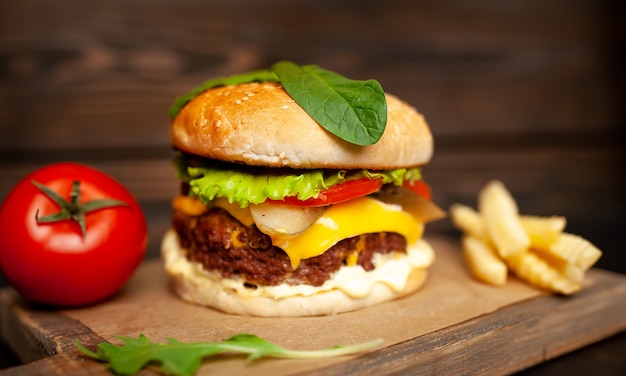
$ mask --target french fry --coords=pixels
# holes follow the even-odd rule
[[[585,271],[584,269],[578,266],[552,254],[544,249],[531,247],[530,251],[535,254],[549,265],[553,269],[559,273],[567,279],[575,283],[579,284],[583,282]]]
[[[495,245],[500,256],[505,259],[518,253],[526,251],[530,245],[530,240],[523,228],[519,217],[517,204],[502,182],[495,180],[490,182],[479,192],[478,199],[478,203],[479,211],[484,221],[488,233]]]
[[[565,260],[587,271],[601,257],[602,253],[600,250],[587,240],[577,235],[566,233],[562,233],[554,244],[551,245],[547,251],[554,256]]]
[[[501,286],[506,283],[508,271],[506,264],[499,258],[491,247],[480,239],[470,236],[464,236],[462,239],[462,248],[465,260],[472,275],[479,280],[497,286]]]
[[[512,255],[506,260],[509,267],[518,277],[537,287],[561,294],[568,295],[580,290],[582,283],[570,280],[553,268],[544,260],[534,253],[529,251],[523,251],[516,254]]]
[[[465,234],[481,240],[487,243],[492,243],[489,237],[483,220],[478,212],[469,206],[461,204],[453,204],[450,208],[450,214],[453,225]]]
[[[531,248],[547,249],[554,243],[555,243],[564,230],[566,225],[566,221],[565,217],[559,216],[544,217],[536,216],[522,215],[520,218],[521,223],[530,240]]]
[[[504,285],[509,271],[531,285],[559,294],[570,295],[581,289],[586,271],[601,258],[602,253],[599,249],[582,237],[564,232],[567,220],[561,216],[542,217],[519,214],[517,204],[511,194],[500,181],[495,180],[488,183],[478,194],[478,210],[462,204],[453,204],[449,209],[453,225],[463,233],[461,244],[465,262],[474,278],[493,285]]]

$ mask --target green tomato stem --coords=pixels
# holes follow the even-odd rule
[[[129,206],[126,202],[120,200],[110,199],[102,199],[94,200],[80,204],[81,195],[80,186],[80,181],[74,180],[72,184],[72,188],[69,197],[69,201],[64,198],[57,193],[42,184],[35,181],[31,181],[42,193],[60,207],[60,211],[52,214],[41,217],[38,216],[39,210],[35,214],[36,223],[53,223],[65,220],[74,220],[79,226],[81,230],[81,235],[84,239],[86,235],[86,214],[98,210],[119,206]]]

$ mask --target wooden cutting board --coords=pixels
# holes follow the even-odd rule
[[[87,308],[59,311],[41,309],[23,301],[11,288],[0,291],[1,337],[26,364],[0,372],[4,375],[57,374],[109,374],[104,365],[83,357],[73,344],[76,338],[93,350],[102,341],[120,343],[116,336],[137,337],[141,332],[156,342],[172,337],[184,342],[221,340],[238,333],[252,333],[285,347],[297,349],[317,349],[343,344],[350,344],[383,338],[383,346],[368,353],[356,356],[309,360],[263,359],[246,365],[243,355],[223,356],[206,359],[198,374],[260,375],[303,374],[309,375],[384,374],[410,371],[417,374],[474,374],[478,373],[507,374],[558,356],[626,329],[626,276],[595,269],[588,272],[583,290],[570,298],[544,294],[512,278],[505,287],[495,288],[472,280],[463,266],[457,242],[433,237],[430,241],[436,249],[437,258],[427,283],[421,291],[409,297],[354,312],[330,316],[286,319],[240,317],[185,303],[174,295],[159,260],[148,260],[123,290],[109,301]]]

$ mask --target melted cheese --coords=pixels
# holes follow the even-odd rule
[[[200,215],[207,211],[207,207],[200,201],[194,198],[181,195],[179,195],[174,198],[172,205],[173,209],[181,211],[189,215],[194,216]]]
[[[395,232],[405,237],[408,244],[413,244],[421,237],[424,225],[397,205],[389,205],[368,197],[363,197],[343,203],[330,206],[314,224],[297,237],[286,239],[282,242],[281,247],[290,257],[292,267],[296,269],[301,260],[320,255],[335,244],[344,239],[368,233],[387,232]]]
[[[234,203],[229,203],[227,199],[223,198],[217,198],[212,201],[213,205],[221,208],[229,212],[232,216],[238,220],[243,224],[247,226],[252,226],[254,223],[254,219],[253,219],[249,208],[241,208],[238,204]]]

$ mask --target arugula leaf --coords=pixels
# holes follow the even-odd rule
[[[205,82],[200,86],[177,98],[169,110],[169,116],[173,119],[186,104],[205,91],[216,87],[242,84],[256,82],[277,82],[278,79],[274,72],[267,70],[259,70],[226,77],[222,77],[209,80]]]
[[[386,126],[387,118],[387,110],[385,94],[379,82],[375,80],[352,80],[314,65],[299,66],[291,62],[284,61],[274,64],[272,67],[286,91],[305,111],[328,131],[341,138],[354,144],[363,146],[375,144],[382,135]]]
[[[301,66],[289,61],[275,63],[269,70],[259,70],[228,77],[217,78],[207,81],[199,87],[177,98],[169,110],[169,116],[173,119],[187,103],[203,92],[214,87],[255,82],[280,82],[290,96],[314,119],[325,129],[336,136],[348,142],[363,146],[375,144],[383,134],[387,120],[387,107],[385,94],[379,82],[375,80],[353,80],[314,65]]]
[[[176,375],[186,376],[195,374],[201,364],[203,358],[223,353],[242,354],[248,354],[247,363],[265,357],[288,358],[320,358],[355,354],[369,350],[382,344],[382,339],[346,346],[335,346],[327,349],[317,350],[290,350],[267,341],[255,335],[246,333],[233,336],[220,342],[183,343],[170,338],[168,343],[154,343],[142,334],[136,339],[125,337],[117,337],[125,343],[119,346],[104,342],[98,344],[98,351],[94,352],[88,349],[76,338],[75,344],[82,353],[99,361],[107,362],[110,369],[117,374],[130,375],[136,374],[147,365],[155,363],[160,364],[163,372]]]

